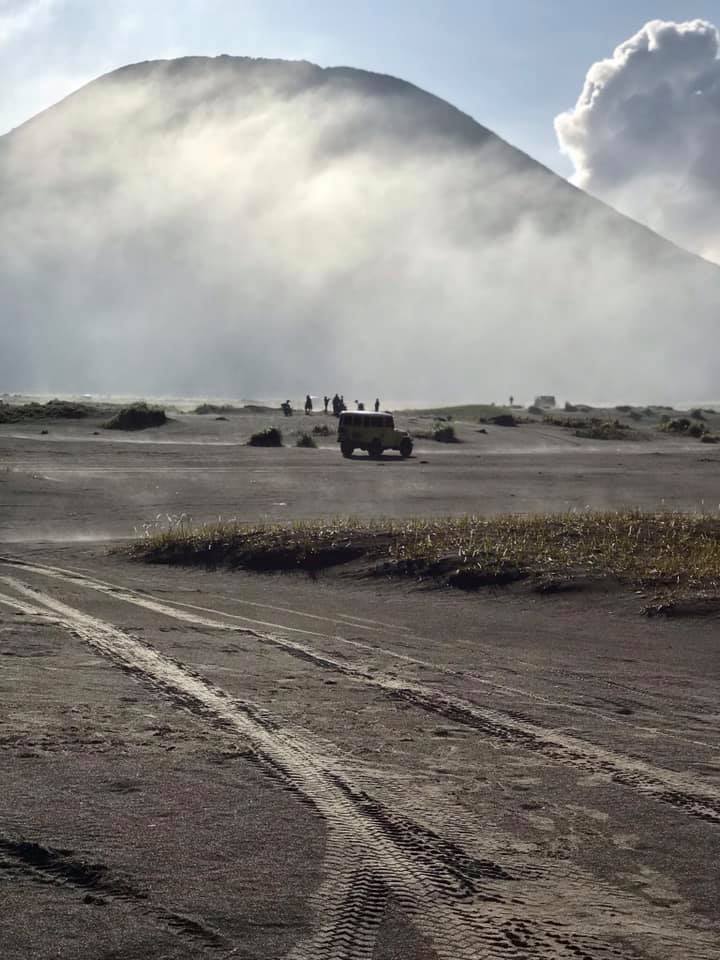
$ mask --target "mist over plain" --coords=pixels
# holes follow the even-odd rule
[[[720,269],[676,247],[563,181],[446,103],[400,80],[345,68],[320,69],[308,63],[225,58],[187,58],[134,65],[107,75],[0,139],[0,390],[268,397],[342,391],[348,397],[390,396],[452,402],[551,392],[574,398],[672,399],[716,396]]]

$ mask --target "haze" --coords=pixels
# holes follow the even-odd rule
[[[0,140],[0,229],[6,241],[0,263],[1,383],[5,390],[203,395],[276,396],[341,390],[348,396],[420,397],[447,401],[552,392],[571,397],[673,398],[716,395],[720,272],[586,196],[447,104],[401,81],[349,69],[322,70],[306,63],[196,58],[129,67],[94,83]]]

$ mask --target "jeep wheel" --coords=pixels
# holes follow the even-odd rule
[[[341,444],[341,450],[342,456],[346,458],[350,458],[354,451],[354,447],[349,443],[345,442]]]
[[[411,439],[406,437],[401,440],[399,448],[399,451],[402,458],[408,458],[412,453],[413,446]]]
[[[368,449],[368,453],[371,458],[375,459],[379,459],[382,455],[383,450],[381,442],[379,439],[375,438],[370,443]]]

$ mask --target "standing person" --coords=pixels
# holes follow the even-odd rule
[[[312,404],[312,399],[308,393],[305,400],[305,415],[311,415],[313,407]]]
[[[344,395],[340,395],[340,403],[339,407],[341,413],[347,410],[347,407],[344,400]]]
[[[333,415],[337,417],[341,413],[340,404],[340,396],[336,393],[332,399]]]
[[[379,398],[376,398],[375,402],[374,403],[374,408],[375,412],[379,412],[380,407],[380,403]]]
[[[328,405],[330,401],[330,399],[326,394],[323,399],[324,405],[324,412],[327,416],[328,412]]]

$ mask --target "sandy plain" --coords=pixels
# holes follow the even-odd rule
[[[513,429],[459,423],[460,446],[418,441],[413,459],[343,460],[331,435],[316,449],[249,449],[245,439],[271,417],[233,414],[226,421],[182,414],[162,429],[113,436],[91,421],[0,427],[0,955],[6,958],[349,958],[711,959],[720,956],[720,666],[718,619],[645,619],[639,594],[614,591],[549,596],[497,591],[470,594],[358,579],[343,569],[315,578],[148,566],[127,560],[116,548],[160,515],[242,519],[553,511],[587,507],[718,511],[720,456],[715,446],[658,436],[636,442],[591,442],[542,423]],[[288,436],[325,418],[278,420]]]

